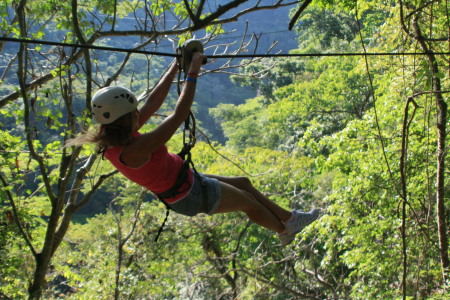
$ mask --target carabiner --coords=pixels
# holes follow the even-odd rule
[[[183,131],[183,143],[184,145],[188,145],[191,149],[192,148],[195,146],[196,142],[196,138],[193,133],[193,131],[189,128],[185,128]]]

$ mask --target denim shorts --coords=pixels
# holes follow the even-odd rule
[[[221,194],[220,182],[216,179],[207,177],[199,173],[194,175],[193,185],[189,193],[181,199],[169,205],[172,210],[180,214],[188,216],[194,216],[200,213],[205,213],[211,215],[216,211],[220,204]],[[203,194],[206,193],[206,196]]]

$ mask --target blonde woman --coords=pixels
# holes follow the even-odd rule
[[[95,143],[105,149],[104,156],[127,178],[153,192],[175,212],[192,217],[199,213],[212,214],[242,211],[255,223],[277,233],[282,245],[290,244],[298,232],[318,218],[319,210],[315,209],[308,212],[289,211],[279,206],[261,193],[254,187],[247,177],[228,177],[196,173],[179,155],[168,152],[166,144],[188,116],[194,99],[198,74],[205,56],[197,51],[193,56],[184,85],[173,113],[169,116],[156,128],[149,132],[139,133],[139,130],[160,107],[167,96],[170,86],[178,71],[178,66],[174,61],[168,71],[155,87],[143,106],[139,110],[136,96],[124,87],[106,87],[99,90],[94,96],[92,102],[92,110],[96,121],[101,124],[97,132],[87,133],[71,141],[68,145],[78,145],[89,142]]]

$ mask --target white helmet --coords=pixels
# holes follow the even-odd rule
[[[122,116],[135,110],[138,106],[138,102],[135,96],[131,91],[126,88],[122,87],[104,87],[95,93],[92,100],[92,106],[93,116],[96,121],[101,124],[109,124],[113,122]]]

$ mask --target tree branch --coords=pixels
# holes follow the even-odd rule
[[[248,0],[236,0],[219,7],[216,11],[209,15],[205,19],[199,20],[197,25],[188,26],[181,28],[158,31],[138,30],[132,30],[118,31],[114,30],[108,31],[98,31],[85,41],[85,45],[92,45],[97,41],[105,38],[117,36],[135,36],[148,37],[153,40],[160,36],[175,36],[184,34],[190,32],[212,25],[212,26],[236,21],[241,16],[256,11],[272,9],[289,6],[296,4],[298,1],[283,3],[284,1],[280,0],[276,3],[272,5],[259,6],[259,1],[253,6],[225,19],[219,20],[214,20],[217,18]],[[50,72],[28,83],[24,82],[24,90],[28,91],[44,84],[55,78]],[[0,99],[0,109],[10,102],[16,100],[21,96],[20,92],[15,91]],[[69,66],[85,55],[84,49],[80,49],[74,53],[61,65],[65,66]],[[133,49],[141,49],[148,42],[145,42]]]
[[[5,78],[12,65],[17,58],[17,54],[15,55],[10,59],[1,76],[0,77],[0,81],[3,81]],[[0,51],[1,53],[1,48]]]
[[[303,292],[294,290],[288,287],[284,284],[278,284],[273,281],[273,280],[266,278],[265,277],[263,273],[259,272],[251,272],[245,269],[241,269],[242,272],[245,273],[253,278],[277,289],[280,290],[284,291],[293,295],[294,296],[298,297],[300,299],[322,299],[322,297],[318,297],[304,293]]]
[[[77,199],[81,189],[81,185],[87,172],[91,169],[96,159],[97,155],[91,155],[83,166],[79,168],[76,172],[76,176],[71,188],[67,204],[64,210],[63,216],[59,226],[55,234],[55,237],[52,249],[52,254],[56,251],[63,239],[69,227],[73,214],[90,200],[93,194],[102,184],[106,179],[119,172],[116,170],[106,174],[102,174],[96,182],[91,188],[78,203]]]
[[[17,225],[17,226],[22,237],[25,241],[29,248],[35,258],[37,257],[37,253],[33,245],[24,230],[21,222],[19,218],[18,211],[13,197],[9,190],[7,189],[9,185],[8,185],[1,172],[0,175],[0,180],[2,183],[4,188],[3,192],[6,194],[9,201],[11,205],[13,214],[14,221]]]
[[[193,22],[194,26],[197,26],[199,20],[193,12],[187,0],[183,0],[183,1],[185,8],[189,15],[192,22]]]
[[[293,30],[292,29],[300,15],[312,1],[313,0],[305,0],[300,7],[296,12],[290,22],[288,28],[289,30]]]

